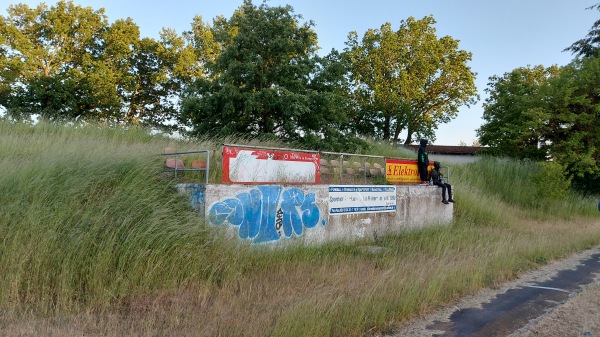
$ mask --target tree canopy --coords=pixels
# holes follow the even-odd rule
[[[247,0],[228,18],[220,15],[207,24],[200,15],[194,18],[189,31],[179,35],[173,29],[163,28],[157,39],[140,36],[140,29],[130,17],[109,22],[104,10],[77,5],[71,0],[61,0],[51,7],[43,3],[35,7],[19,4],[9,5],[6,16],[0,16],[0,114],[10,120],[28,120],[73,121],[114,125],[139,125],[168,130],[179,130],[195,136],[271,136],[313,148],[344,151],[356,150],[366,145],[365,136],[397,142],[401,132],[407,131],[406,144],[420,136],[433,137],[437,126],[454,118],[460,105],[472,103],[475,99],[474,73],[467,67],[472,55],[458,48],[458,39],[436,36],[433,17],[402,21],[399,31],[393,32],[389,23],[376,30],[369,30],[361,41],[352,32],[345,52],[333,50],[327,55],[318,54],[317,35],[312,21],[305,21],[289,5],[272,7],[265,2],[258,6]]]
[[[542,86],[550,78],[558,75],[559,71],[558,67],[549,67],[538,66],[518,68],[501,76],[492,76],[486,90],[489,95],[484,104],[483,125],[476,131],[482,145],[489,146],[486,150],[488,154],[507,156],[518,158],[527,158],[535,160],[545,160],[547,153],[540,145],[545,143],[540,129],[541,124],[534,112],[539,109],[540,101],[539,92]]]
[[[596,20],[593,24],[588,33],[587,36],[575,42],[570,46],[563,51],[570,51],[577,56],[582,57],[590,57],[595,55],[598,56],[600,55],[600,20]],[[593,9],[600,10],[600,3],[589,7],[586,9]]]
[[[586,38],[578,41],[566,49],[576,53],[578,57],[569,64],[560,68],[556,66],[546,68],[542,66],[522,68],[518,68],[501,76],[491,76],[487,91],[490,95],[484,105],[484,123],[477,131],[481,144],[489,146],[488,151],[492,154],[540,161],[550,159],[565,169],[566,178],[580,191],[600,193],[600,99],[598,93],[600,81],[600,55],[598,51],[598,29],[600,22],[598,20]],[[600,9],[600,5],[589,7]]]
[[[131,19],[119,19],[110,25],[103,9],[97,10],[76,5],[71,1],[59,1],[55,6],[49,7],[43,3],[34,8],[21,4],[8,6],[8,17],[0,16],[0,75],[3,84],[0,90],[0,105],[4,107],[8,116],[15,119],[27,120],[35,116],[50,120],[76,120],[97,121],[111,124],[118,123],[136,124],[165,127],[166,121],[174,118],[178,109],[174,103],[179,96],[183,80],[187,80],[195,74],[194,60],[188,56],[194,54],[193,48],[185,46],[183,38],[166,29],[161,33],[161,41],[140,37],[139,28]]]
[[[482,145],[489,145],[491,154],[509,156],[522,159],[543,160],[549,158],[565,167],[567,175],[580,190],[600,192],[600,100],[597,93],[600,80],[600,57],[589,57],[575,61],[561,68],[556,67],[544,68],[540,66],[531,68],[519,68],[501,77],[492,76],[489,89],[490,96],[484,106],[484,123],[478,131]]]
[[[459,107],[466,104],[474,103],[477,96],[474,81],[475,75],[467,64],[472,58],[472,54],[458,48],[459,41],[447,36],[438,38],[434,26],[436,22],[431,15],[418,21],[412,17],[402,21],[398,30],[394,32],[389,22],[376,29],[369,29],[359,41],[357,32],[351,32],[348,38],[346,53],[351,65],[354,93],[360,112],[357,122],[359,130],[386,141],[399,142],[400,133],[406,130],[407,134],[404,144],[410,144],[415,137],[425,136],[431,139],[435,139],[434,131],[439,124],[448,122],[456,116]]]
[[[202,49],[214,51],[216,45],[220,48],[214,56],[206,59],[209,76],[197,80],[187,93],[183,104],[182,121],[192,127],[192,135],[225,135],[240,134],[254,136],[273,135],[287,141],[310,142],[320,147],[327,143],[328,147],[345,146],[335,142],[349,137],[340,130],[345,120],[344,83],[345,70],[339,61],[339,55],[335,52],[323,58],[317,56],[317,36],[312,28],[313,22],[301,22],[301,16],[295,14],[291,6],[270,7],[264,3],[258,7],[250,1],[245,1],[228,20],[223,17],[215,18],[212,27],[196,21],[195,41]]]
[[[541,107],[535,115],[542,122],[541,133],[542,137],[548,141],[550,155],[552,159],[565,166],[574,183],[578,189],[591,192],[600,193],[600,97],[597,92],[600,84],[600,57],[589,57],[581,60],[575,60],[570,64],[562,68],[560,75],[550,80],[541,92]]]

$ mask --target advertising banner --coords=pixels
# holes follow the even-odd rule
[[[223,183],[232,183],[266,184],[275,183],[304,184],[318,184],[320,179],[319,167],[320,159],[319,153],[314,153],[290,151],[284,151],[265,149],[258,149],[224,146],[223,149]]]
[[[329,186],[329,215],[344,214],[370,213],[389,212],[396,212],[396,187],[387,185],[342,185],[338,186]]]
[[[389,183],[398,184],[417,184],[421,183],[421,181],[416,160],[398,159],[386,159],[386,178]],[[433,170],[433,162],[431,161],[427,171]]]

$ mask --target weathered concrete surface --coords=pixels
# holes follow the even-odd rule
[[[189,196],[191,205],[212,225],[225,227],[232,237],[257,243],[285,243],[318,244],[334,240],[352,240],[390,233],[397,233],[407,229],[451,224],[453,219],[453,204],[446,205],[441,202],[441,189],[436,186],[404,185],[396,185],[396,212],[345,214],[330,214],[330,185],[240,185],[216,184],[201,185],[197,184],[181,184],[177,186],[179,192]]]

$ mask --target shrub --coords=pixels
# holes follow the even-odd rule
[[[538,162],[538,169],[535,173],[532,178],[536,184],[537,190],[537,194],[540,199],[552,199],[557,200],[565,197],[570,186],[571,180],[566,176],[564,167],[558,163],[554,162]]]

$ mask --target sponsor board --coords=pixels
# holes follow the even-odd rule
[[[386,159],[386,178],[389,183],[398,184],[417,184],[421,183],[420,175],[419,175],[417,162],[416,160],[394,159]],[[433,168],[433,162],[431,161],[427,171],[431,171]]]
[[[387,185],[339,185],[329,187],[329,194],[328,198],[330,215],[367,213],[396,212],[396,187]]]
[[[239,183],[260,184],[279,183],[302,184],[318,184],[320,178],[319,169],[320,155],[315,153],[246,148],[223,146],[223,183]]]

